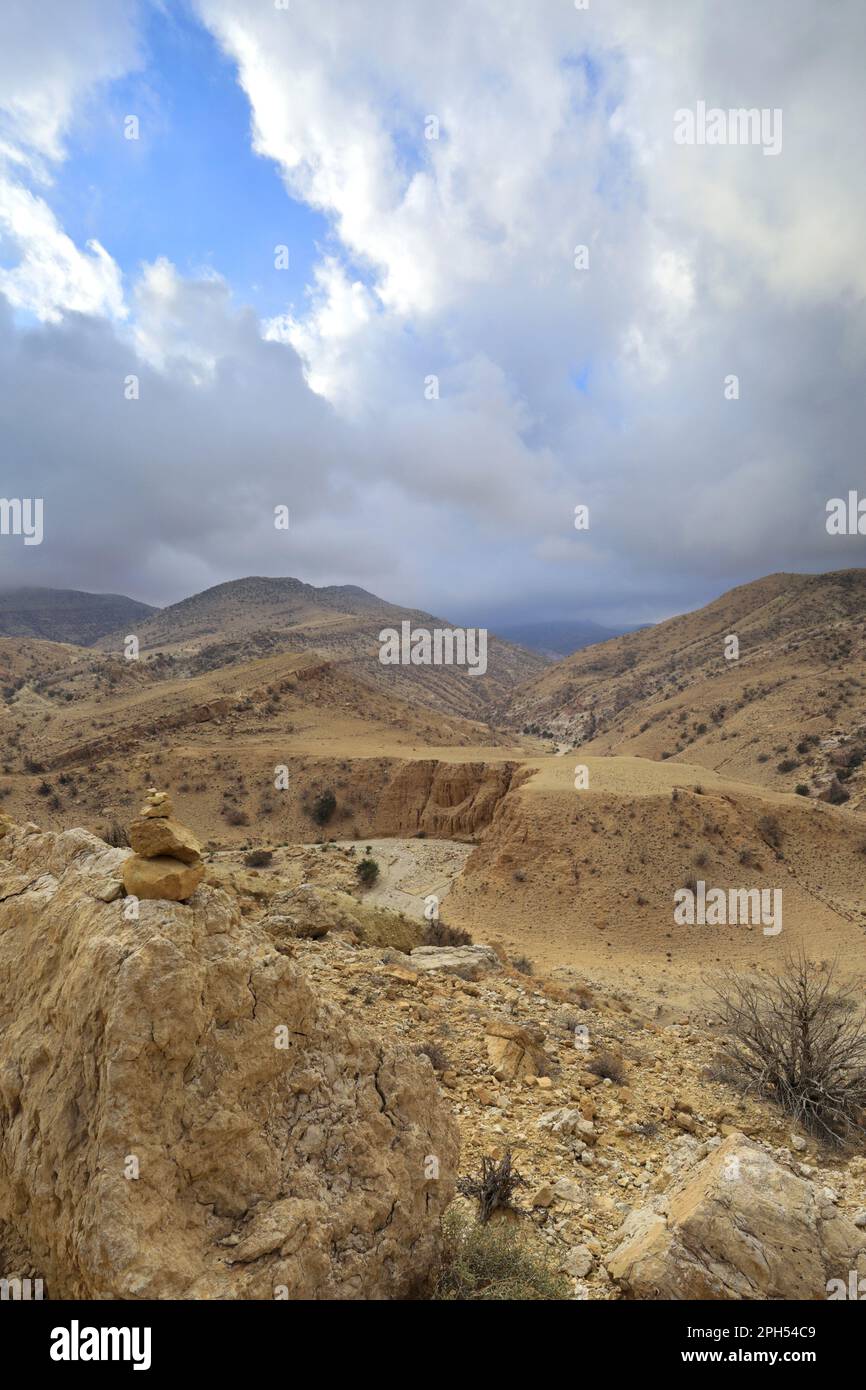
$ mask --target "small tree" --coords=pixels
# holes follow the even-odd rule
[[[767,979],[740,975],[729,969],[713,987],[717,1020],[725,1033],[720,1055],[746,1083],[747,1089],[771,1098],[809,1132],[830,1145],[839,1146],[864,1137],[863,1112],[866,1108],[866,1024],[860,1003],[862,988],[836,985],[835,964],[814,963],[801,954],[787,959],[783,974]]]

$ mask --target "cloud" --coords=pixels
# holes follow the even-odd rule
[[[44,188],[51,184],[52,166],[64,157],[66,135],[79,102],[98,85],[120,75],[139,61],[136,21],[138,4],[119,5],[109,0],[51,0],[35,5],[26,0],[6,0],[3,11],[3,44],[0,50],[0,251],[7,264],[0,268],[0,289],[15,308],[30,312],[42,321],[57,321],[65,310],[121,317],[125,315],[120,270],[100,242],[92,239],[82,251],[65,233],[44,197],[28,188],[28,182]]]
[[[476,0],[443,11],[420,0],[363,4],[296,0],[287,11],[237,0],[196,0],[196,10],[234,63],[250,105],[252,146],[279,168],[288,192],[326,215],[330,224],[306,302],[259,324],[221,275],[182,276],[167,254],[143,269],[126,294],[108,251],[75,248],[36,195],[6,194],[21,259],[0,281],[11,304],[37,313],[45,327],[22,330],[6,319],[1,350],[12,371],[3,410],[16,408],[9,467],[29,461],[46,483],[46,545],[28,551],[26,565],[59,581],[168,599],[232,575],[261,571],[360,583],[468,621],[467,602],[620,620],[653,618],[773,569],[820,569],[865,562],[862,542],[827,537],[823,504],[862,481],[863,203],[859,143],[866,101],[859,75],[865,13],[859,0],[824,6],[802,0],[607,7]],[[88,23],[70,50],[74,78],[60,60],[52,33],[46,70],[59,93],[56,124],[45,117],[29,48],[4,135],[35,160],[56,160],[81,93],[137,55],[133,28],[110,22],[103,55]],[[785,138],[777,159],[754,147],[677,146],[673,113],[702,99],[710,105],[781,108]],[[289,539],[273,532],[272,507],[284,501],[293,513]],[[130,372],[141,377],[140,401],[125,402],[121,383]],[[591,532],[573,531],[575,504],[590,506]],[[723,395],[730,374],[740,377],[739,400]]]
[[[81,251],[61,228],[46,202],[12,180],[0,178],[0,230],[4,244],[15,248],[20,258],[12,268],[0,268],[0,289],[13,307],[29,311],[42,321],[58,322],[64,311],[104,314],[118,318],[127,316],[119,267],[97,240],[88,241],[86,251]]]

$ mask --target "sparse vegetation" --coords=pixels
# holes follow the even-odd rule
[[[423,1044],[415,1049],[416,1055],[427,1057],[435,1071],[439,1074],[449,1069],[449,1060],[443,1048],[433,1040]]]
[[[478,1222],[486,1224],[496,1209],[513,1207],[512,1199],[517,1189],[528,1185],[523,1177],[513,1168],[511,1151],[507,1150],[499,1163],[492,1157],[482,1156],[480,1173],[460,1178],[456,1187],[460,1194],[478,1202]]]
[[[551,1301],[568,1299],[571,1295],[569,1280],[555,1270],[550,1253],[537,1237],[522,1227],[506,1221],[498,1221],[491,1224],[471,1223],[459,1213],[453,1210],[447,1214],[443,1223],[444,1240],[442,1264],[433,1296],[436,1301]]]
[[[323,826],[331,820],[336,809],[336,796],[332,790],[326,789],[317,796],[313,802],[311,812],[312,818],[318,825]]]
[[[379,878],[380,870],[378,862],[371,857],[365,856],[357,865],[355,869],[356,876],[361,884],[364,888],[369,888],[373,886]]]
[[[268,867],[271,863],[273,859],[273,851],[266,849],[258,849],[251,851],[245,855],[244,860],[245,865],[250,868],[259,868]]]
[[[625,1065],[621,1057],[609,1050],[605,1050],[598,1053],[587,1065],[587,1070],[591,1073],[604,1079],[610,1079],[615,1085],[623,1085],[626,1079],[626,1072]]]
[[[423,944],[430,946],[444,946],[455,947],[472,944],[472,938],[469,932],[459,928],[450,927],[440,919],[424,923]]]
[[[714,985],[716,1021],[726,1036],[720,1050],[722,1063],[742,1079],[748,1089],[773,1101],[815,1137],[835,1147],[865,1138],[861,1112],[866,1108],[866,1023],[857,986],[837,984],[834,965],[815,963],[802,954],[788,959],[783,974],[768,978],[740,975],[728,969]]]
[[[129,847],[129,840],[127,832],[124,826],[117,821],[113,821],[102,833],[101,837],[109,846],[124,848]]]

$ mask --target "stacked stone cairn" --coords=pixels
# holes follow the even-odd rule
[[[173,901],[185,901],[190,897],[204,876],[204,866],[201,859],[201,846],[190,830],[173,818],[173,806],[168,794],[151,788],[137,818],[130,825],[129,838],[134,854],[124,861],[122,876],[127,893],[142,899],[159,899]]]

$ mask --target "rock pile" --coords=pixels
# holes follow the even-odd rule
[[[167,793],[151,788],[136,820],[130,825],[129,840],[134,853],[123,865],[123,882],[128,893],[143,899],[160,899],[172,901],[185,901],[190,897],[204,877],[200,844],[189,829],[173,818],[173,805]]]

